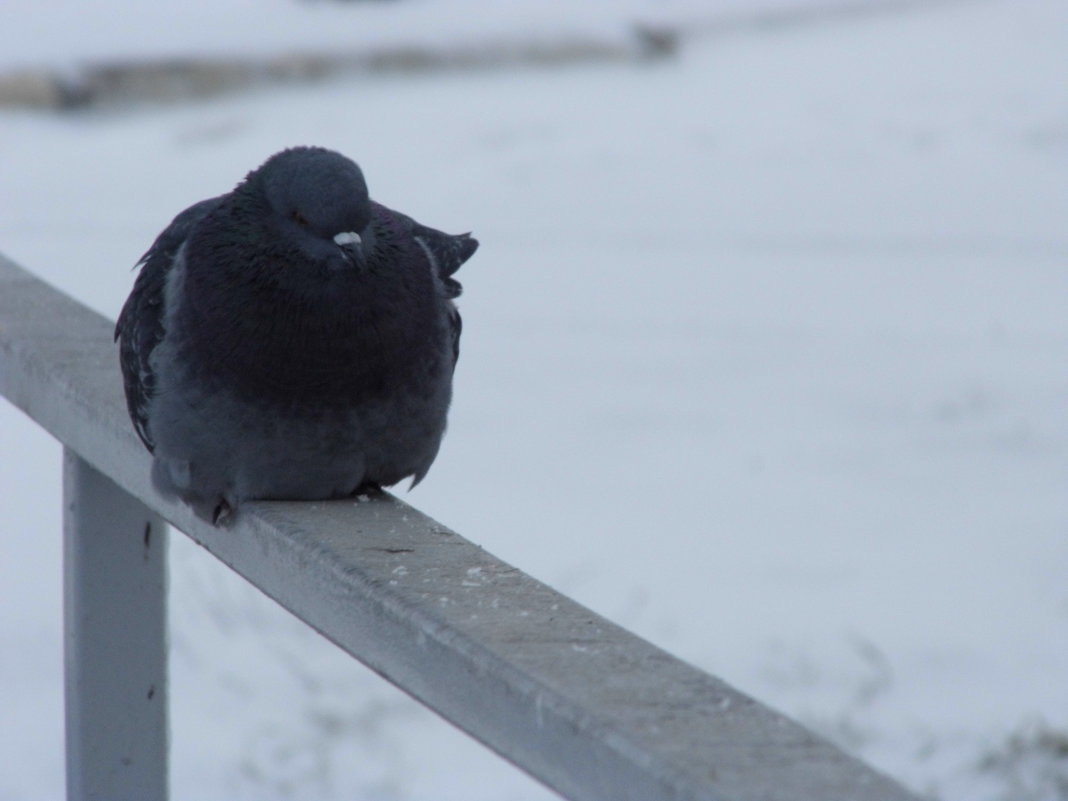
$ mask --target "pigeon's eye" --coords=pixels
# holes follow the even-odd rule
[[[311,223],[298,211],[294,211],[291,216],[293,221],[302,226],[307,226]]]

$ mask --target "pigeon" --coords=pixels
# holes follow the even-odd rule
[[[462,287],[452,276],[479,246],[471,234],[448,235],[371,200],[361,168],[343,155],[320,147],[292,147],[272,156],[227,194],[196,203],[176,216],[139,261],[140,271],[115,327],[128,410],[136,432],[153,456],[152,483],[163,496],[187,502],[200,517],[224,526],[247,499],[314,500],[360,495],[411,478],[413,487],[425,477],[437,454],[445,430],[462,322],[454,301]]]

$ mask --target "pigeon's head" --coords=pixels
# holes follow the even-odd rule
[[[271,230],[306,258],[331,270],[339,270],[365,266],[370,245],[372,212],[367,187],[360,168],[351,160],[333,151],[321,148],[297,147],[277,153],[249,176],[245,183],[267,203]]]

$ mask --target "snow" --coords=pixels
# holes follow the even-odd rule
[[[360,160],[375,199],[446,231],[473,230],[483,246],[462,270],[464,339],[448,436],[430,476],[407,498],[425,512],[586,605],[816,728],[913,787],[951,801],[1048,801],[1068,797],[1063,741],[1068,732],[1068,236],[1067,8],[1054,0],[987,0],[694,39],[672,62],[352,79],[175,107],[70,115],[6,112],[0,116],[0,250],[111,317],[133,284],[130,268],[166,222],[191,202],[223,192],[274,151],[296,143],[332,146]],[[552,795],[364,670],[175,533],[171,570],[173,795],[180,799],[542,799]],[[63,792],[59,448],[6,403],[0,406],[0,509],[8,532],[0,541],[0,697],[9,723],[0,729],[0,799],[57,799]],[[54,24],[65,3],[17,4],[4,17],[5,63],[220,48],[224,32],[161,7],[151,31],[141,5],[94,17],[79,36]],[[487,2],[480,23],[440,2],[293,7],[313,18],[351,14],[382,35],[442,36],[442,42],[532,28],[539,35],[577,27],[575,4],[523,3],[514,19]],[[583,24],[621,31],[640,12],[695,14],[699,4],[596,4]],[[313,41],[278,3],[260,32],[241,30],[248,49],[280,48],[285,27]],[[56,41],[26,43],[43,19]],[[236,1],[203,11],[248,18]]]
[[[71,68],[95,60],[180,58],[192,55],[234,57],[296,52],[344,51],[369,47],[473,45],[578,39],[620,43],[629,40],[634,23],[714,26],[751,24],[766,15],[772,20],[813,11],[879,8],[889,0],[685,0],[585,0],[581,4],[557,0],[409,0],[403,3],[378,2],[342,3],[319,0],[188,0],[184,3],[158,7],[121,0],[97,0],[89,6],[76,0],[8,0],[4,27],[0,31],[0,68],[24,68],[44,65]],[[77,20],[77,24],[57,25],[56,20]]]

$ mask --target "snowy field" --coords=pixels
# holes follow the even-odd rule
[[[986,0],[694,38],[674,61],[356,79],[177,106],[70,115],[0,112],[0,251],[112,318],[132,285],[131,266],[177,210],[227,189],[274,151],[298,143],[331,146],[359,160],[376,199],[447,231],[474,230],[483,247],[462,270],[464,338],[449,435],[429,478],[405,499],[479,544],[594,609],[813,727],[916,789],[947,801],[1051,801],[1068,798],[1068,8],[1057,0]],[[554,797],[344,656],[176,533],[171,550],[173,796],[177,799],[529,801]],[[16,411],[0,403],[0,707],[0,800],[60,799],[63,793],[59,447]],[[376,17],[428,15],[422,28],[464,35],[445,1],[343,8]],[[30,37],[42,15],[23,2],[4,12]],[[637,4],[597,5],[620,25]],[[73,57],[121,46],[101,35]]]
[[[56,66],[73,68],[87,62],[188,57],[192,55],[242,57],[288,52],[346,50],[383,46],[489,45],[582,38],[606,42],[625,42],[635,24],[685,26],[689,31],[786,21],[912,4],[923,0],[581,0],[506,0],[406,0],[402,2],[326,2],[322,0],[192,0],[171,4],[136,3],[129,0],[95,0],[90,5],[78,0],[6,0],[15,11],[6,15],[0,34],[0,69]],[[61,24],[68,18],[78,24]]]

